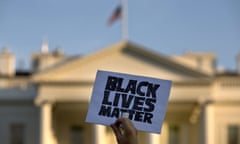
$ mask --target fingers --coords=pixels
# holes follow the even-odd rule
[[[118,144],[138,144],[137,133],[137,131],[132,122],[127,118],[121,118],[117,120],[116,119],[115,123],[112,124],[111,127],[112,128],[117,140]]]
[[[121,136],[121,132],[118,125],[115,123],[111,125],[111,127],[113,130],[115,134],[117,141],[119,141]]]
[[[127,118],[121,118],[123,119],[118,119],[120,120],[122,125],[123,125],[123,129],[127,132],[133,133],[131,132],[136,132],[135,126],[133,125],[132,121]]]
[[[132,120],[130,120],[127,118],[121,118],[119,119],[113,124],[118,131],[118,134],[123,134],[121,133],[121,129],[123,130],[125,134],[135,134],[137,133],[137,129],[136,131],[135,127],[131,121]]]
[[[121,134],[119,127],[115,124],[112,124],[111,126],[114,132],[114,134],[115,132],[117,136],[120,136]]]

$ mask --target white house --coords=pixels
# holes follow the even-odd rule
[[[109,144],[116,143],[112,130],[108,127],[86,123],[85,118],[97,69],[147,76],[172,80],[173,84],[161,135],[139,132],[140,144],[240,144],[240,76],[238,72],[225,72],[219,73],[216,69],[216,56],[211,53],[189,53],[179,56],[168,56],[155,53],[141,46],[128,41],[122,41],[88,55],[71,57],[67,56],[61,51],[48,52],[47,44],[43,43],[44,51],[32,54],[32,68],[30,72],[20,71],[15,71],[14,65],[15,61],[14,55],[4,49],[0,54],[0,143],[5,144]]]

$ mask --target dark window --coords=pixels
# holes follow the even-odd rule
[[[36,70],[39,68],[40,63],[39,59],[34,59],[32,63],[32,68]]]
[[[83,136],[84,132],[83,134],[83,128],[80,126],[75,126],[71,127],[71,144],[84,144],[84,134]]]
[[[10,128],[10,144],[24,144],[25,134],[25,125],[21,123],[17,123],[13,124],[10,124],[9,130]]]
[[[235,125],[230,125],[228,128],[228,144],[239,144],[239,126]]]
[[[175,125],[173,126],[169,126],[169,144],[179,144],[180,143],[179,140],[179,127]]]

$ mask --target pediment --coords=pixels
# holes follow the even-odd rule
[[[54,66],[44,71],[37,73],[33,75],[33,80],[39,82],[73,82],[94,81],[97,70],[102,70],[119,72],[153,77],[165,79],[169,79],[175,81],[182,81],[201,78],[206,78],[210,77],[206,74],[180,64],[173,61],[171,58],[161,54],[157,54],[143,47],[128,41],[124,41],[117,43],[91,54],[73,59],[60,65]]]

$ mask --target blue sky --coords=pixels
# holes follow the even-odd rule
[[[180,55],[187,51],[200,52],[215,52],[217,56],[217,64],[227,69],[236,69],[236,56],[240,51],[240,0],[128,0],[128,20],[129,40],[145,47],[152,51],[167,55]],[[67,55],[88,54],[112,44],[121,41],[121,21],[118,21],[109,27],[106,23],[115,8],[120,4],[120,0],[0,0],[0,48],[5,46],[9,47],[11,52],[15,54],[18,60],[24,60],[28,68],[31,52],[40,51],[43,38],[47,38],[49,45],[49,49],[53,50],[57,47],[61,47]]]

